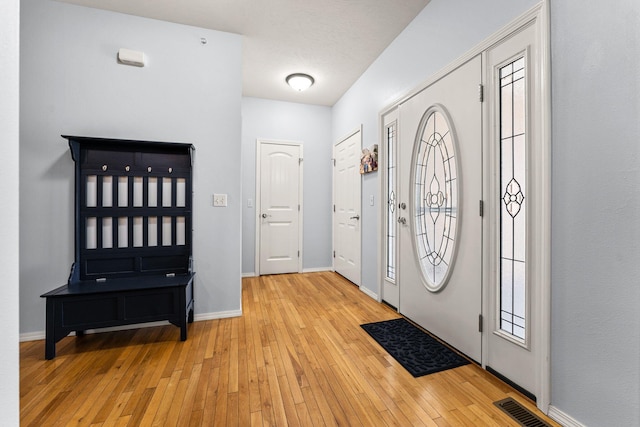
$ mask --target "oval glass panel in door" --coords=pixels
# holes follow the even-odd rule
[[[414,239],[416,252],[427,290],[434,292],[439,291],[446,285],[455,256],[458,207],[458,183],[456,142],[454,130],[444,107],[440,105],[434,105],[427,110],[420,123],[414,148],[413,176],[414,194]]]

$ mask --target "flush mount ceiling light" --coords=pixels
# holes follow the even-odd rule
[[[286,77],[286,82],[294,89],[298,91],[303,91],[307,89],[314,84],[314,78],[309,75],[301,73],[295,73]]]

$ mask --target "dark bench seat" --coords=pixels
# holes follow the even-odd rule
[[[193,273],[168,277],[155,275],[113,279],[109,279],[103,282],[81,282],[72,286],[65,285],[41,295],[46,299],[46,332],[45,357],[49,360],[55,357],[55,344],[73,331],[82,336],[85,330],[166,320],[180,328],[180,340],[187,340],[187,323],[193,322]]]

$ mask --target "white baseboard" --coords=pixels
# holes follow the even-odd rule
[[[585,425],[579,422],[553,405],[549,405],[549,410],[547,415],[552,419],[560,424],[564,427],[586,427]]]
[[[86,334],[92,334],[97,333],[119,331],[152,327],[163,326],[171,324],[167,321],[158,321],[156,322],[151,322],[136,324],[126,325],[114,327],[110,327],[98,329],[90,329],[85,331]],[[37,340],[45,340],[45,331],[37,331],[28,333],[20,334],[20,342],[32,341]],[[75,332],[71,332],[68,336],[75,336]]]
[[[85,331],[86,334],[119,331],[169,325],[169,321],[158,321],[156,322],[151,322],[138,324],[126,325],[116,327],[102,328],[96,330],[92,329]],[[242,315],[242,310],[234,310],[228,311],[210,313],[206,313],[194,315],[194,321],[201,321],[243,316]],[[45,339],[45,331],[37,331],[20,334],[19,339],[20,342],[25,342]],[[68,335],[74,336],[76,332],[72,332]]]
[[[309,268],[303,269],[303,273],[322,272],[329,271],[333,271],[332,268],[333,267],[318,267],[316,268]]]
[[[37,332],[32,332],[21,334],[20,333],[19,340],[20,342],[24,342],[40,340],[44,340],[45,338],[45,332],[43,331],[35,331]]]
[[[359,287],[360,291],[361,291],[373,299],[377,301],[379,301],[378,296],[377,294],[367,288],[363,286],[361,286]]]
[[[197,314],[193,317],[195,321],[200,321],[220,319],[234,317],[238,317],[242,316],[242,309],[238,310],[234,310],[219,312],[207,313]]]
[[[319,267],[315,268],[306,268],[302,270],[302,273],[309,273],[318,272],[333,271],[332,267]],[[242,277],[244,278],[251,277],[258,277],[258,274],[254,272],[245,272],[247,273],[242,273]]]

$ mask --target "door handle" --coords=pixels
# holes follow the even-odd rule
[[[359,220],[360,218],[360,216],[359,215],[355,215],[355,216],[350,217],[350,219],[354,219]]]
[[[267,218],[267,214],[265,213],[264,212],[261,216],[263,217],[261,218]]]
[[[397,222],[401,224],[406,225],[406,218],[402,217],[399,217],[397,220]]]

